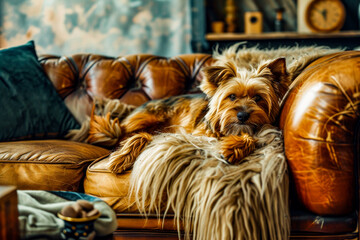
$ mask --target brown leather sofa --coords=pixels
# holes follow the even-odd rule
[[[360,146],[359,142],[360,132],[360,52],[352,51],[327,56],[312,63],[293,83],[283,103],[278,125],[284,131],[285,151],[289,163],[291,178],[290,200],[291,206],[291,237],[299,239],[358,239],[359,187],[358,183]],[[83,192],[102,198],[116,211],[118,223],[118,235],[131,236],[145,235],[150,237],[165,236],[177,236],[171,217],[160,221],[153,217],[146,221],[127,198],[130,171],[116,176],[107,170],[105,165],[110,150],[92,145],[58,139],[56,140],[31,140],[0,143],[0,183],[16,185],[18,189],[62,190]],[[69,109],[78,121],[82,122],[90,113],[94,96],[116,99],[135,105],[140,105],[149,100],[187,93],[198,92],[198,86],[201,79],[201,68],[213,63],[212,56],[205,54],[191,54],[168,58],[145,54],[133,55],[115,58],[89,54],[79,54],[70,56],[57,56],[43,55],[39,59],[45,71]]]

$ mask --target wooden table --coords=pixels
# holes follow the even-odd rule
[[[15,239],[13,240],[19,239],[18,218],[18,210],[17,205],[18,205],[16,189],[14,186],[8,186],[2,185],[4,186],[0,186],[0,239]]]

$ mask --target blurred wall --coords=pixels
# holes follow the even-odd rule
[[[10,47],[24,43],[31,39],[35,40],[38,53],[65,55],[84,52],[115,56],[139,53],[149,53],[164,56],[171,56],[191,52],[191,14],[190,1],[186,0],[70,0],[63,1],[54,0],[0,0],[0,47]]]

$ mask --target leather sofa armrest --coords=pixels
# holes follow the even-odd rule
[[[324,57],[314,62],[304,70],[292,84],[288,93],[284,100],[280,118],[280,127],[284,132],[284,140],[285,152],[299,199],[305,207],[317,214],[324,215],[333,215],[346,214],[355,210],[355,201],[357,193],[356,184],[357,167],[356,152],[359,147],[358,137],[360,113],[360,52],[355,51],[334,54]]]

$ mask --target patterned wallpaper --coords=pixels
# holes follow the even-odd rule
[[[171,56],[191,52],[191,13],[190,2],[185,0],[68,0],[64,1],[54,0],[0,0],[0,41],[1,47],[8,47],[22,44],[31,39],[35,41],[38,53],[65,55],[83,52],[102,54],[112,56],[117,56],[136,53],[150,53],[165,56]]]

